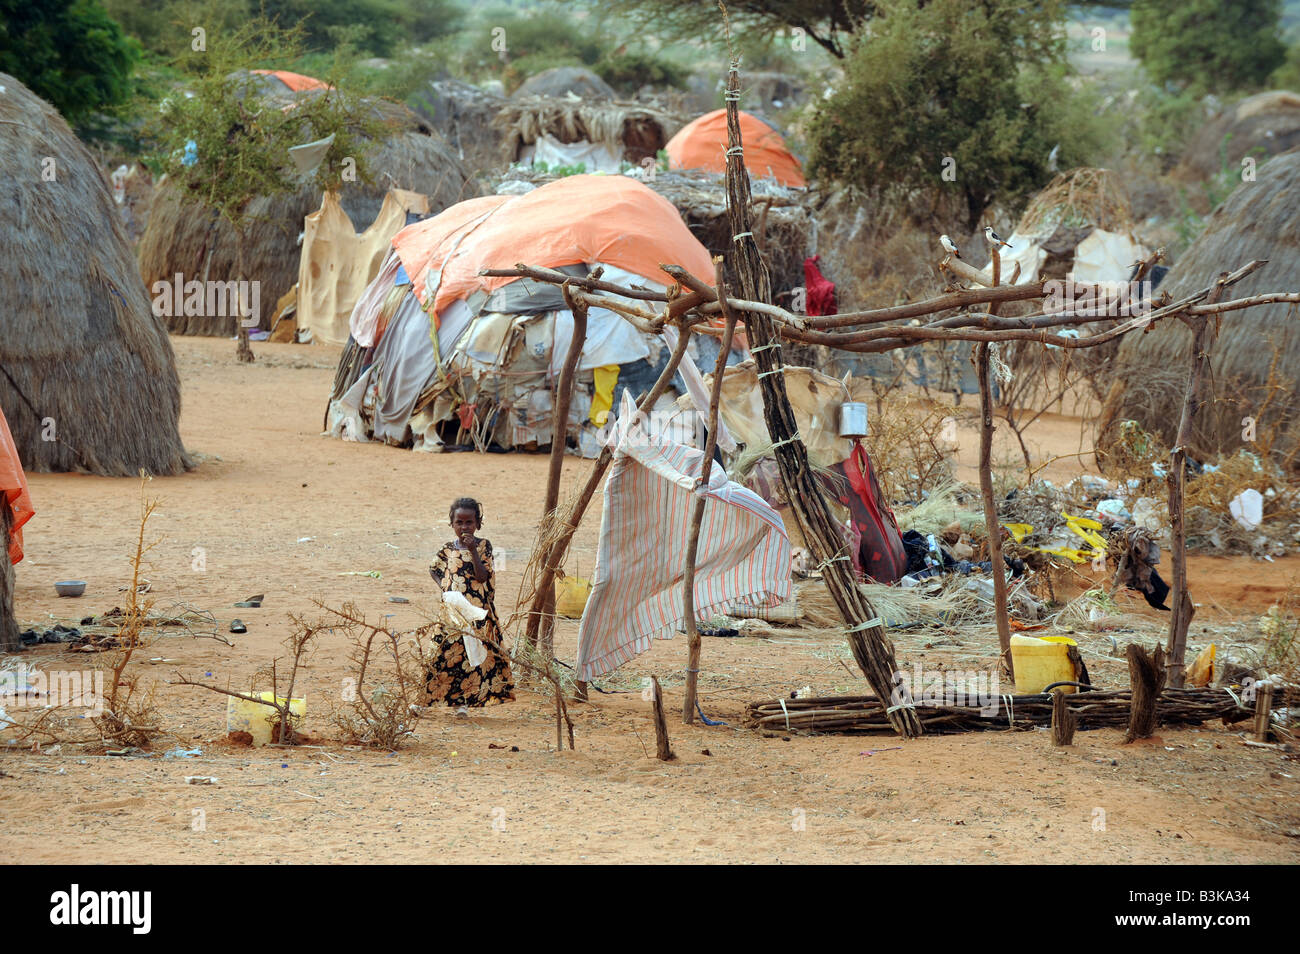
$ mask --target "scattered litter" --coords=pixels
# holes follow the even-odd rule
[[[201,747],[187,750],[179,746],[164,753],[164,758],[189,758],[202,755]]]
[[[1230,513],[1237,523],[1247,530],[1253,530],[1259,527],[1263,520],[1263,497],[1257,489],[1247,489],[1231,500],[1229,506]]]
[[[382,579],[382,575],[380,571],[374,570],[369,571],[346,571],[338,573],[337,575],[344,576],[362,576],[377,579]]]
[[[904,747],[898,746],[896,747],[891,747],[883,749],[863,751],[859,753],[862,756],[871,756],[880,752],[900,750]]]
[[[229,628],[229,632],[238,634],[247,632],[247,627],[242,621],[236,618],[232,620]]]
[[[389,596],[388,601],[392,603],[403,604],[407,604],[411,601],[409,599],[401,596]]]
[[[214,784],[218,781],[217,777],[211,776],[185,776],[185,780],[186,784],[195,785],[210,785]]]
[[[305,536],[297,539],[298,543],[310,542],[315,540],[315,537],[311,536]]]

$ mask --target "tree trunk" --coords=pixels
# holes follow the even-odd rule
[[[250,363],[256,360],[250,346],[247,327],[237,305],[236,310],[237,338],[236,359],[242,363]],[[244,272],[244,249],[245,239],[243,231],[239,230],[236,234],[236,264],[235,277],[237,281],[242,281]],[[237,302],[243,299],[237,292]]]
[[[1067,703],[1067,693],[1060,691],[1054,691],[1051,724],[1052,741],[1054,746],[1068,746],[1072,744],[1073,737],[1077,724],[1077,718],[1073,712],[1069,710]]]
[[[1156,703],[1165,684],[1166,673],[1164,648],[1157,645],[1153,654],[1149,654],[1136,643],[1130,643],[1126,651],[1129,667],[1131,687],[1130,718],[1128,729],[1124,740],[1125,744],[1151,736],[1156,726]]]
[[[8,556],[8,551],[12,518],[12,508],[4,497],[0,493],[0,652],[17,652],[20,647],[19,631],[13,613],[13,593],[15,585],[15,572]]]
[[[653,709],[656,738],[656,758],[665,761],[673,761],[676,757],[671,748],[667,730],[665,713],[663,704],[661,687],[656,677],[652,676]]]
[[[847,626],[847,637],[854,657],[877,697],[889,700],[895,687],[893,676],[897,668],[893,644],[886,637],[882,623],[860,589],[846,547],[820,485],[809,466],[806,447],[798,435],[798,427],[786,393],[779,342],[771,318],[759,312],[747,312],[746,323],[759,374],[766,423],[787,496],[809,549],[822,569],[825,582]],[[726,173],[729,225],[734,236],[728,260],[742,297],[751,301],[771,303],[770,279],[759,255],[751,230],[749,177],[744,165],[737,104],[740,96],[737,62],[733,60],[728,76],[727,91],[728,143]],[[887,713],[891,725],[905,738],[919,736],[923,728],[913,707],[904,705]]]

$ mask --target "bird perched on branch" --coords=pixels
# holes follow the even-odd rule
[[[991,226],[984,227],[984,234],[990,245],[995,246],[1011,247],[1009,243],[1004,240],[993,230]]]
[[[962,259],[958,249],[947,234],[942,234],[940,237],[941,244],[945,251],[957,259]]]

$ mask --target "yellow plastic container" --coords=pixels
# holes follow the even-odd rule
[[[270,744],[272,737],[272,719],[278,723],[278,713],[272,707],[232,696],[227,696],[227,733],[241,731],[250,733],[253,738],[253,745],[258,747]],[[294,698],[288,701],[290,714],[300,721],[305,715],[305,698]],[[269,701],[272,697],[271,692],[254,693],[259,698]],[[287,701],[284,697],[277,697],[276,701],[282,705]]]
[[[555,579],[556,601],[555,611],[557,615],[565,618],[578,619],[582,617],[592,586],[589,580],[576,576],[562,576]]]
[[[1012,660],[1015,676],[1016,691],[1020,694],[1040,694],[1050,683],[1062,681],[1077,681],[1074,663],[1068,658],[1068,647],[1076,645],[1075,641],[1066,637],[1050,637],[1038,638],[1021,635],[1012,635],[1010,640]],[[1076,692],[1076,687],[1069,686],[1058,689],[1063,692]]]

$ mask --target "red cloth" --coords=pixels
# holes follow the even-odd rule
[[[11,526],[10,537],[7,543],[9,560],[13,565],[23,559],[22,527],[34,513],[24,473],[18,453],[2,410],[0,410],[0,502],[11,509]]]
[[[884,498],[869,458],[861,444],[857,441],[849,460],[830,468],[841,480],[823,478],[832,494],[849,509],[858,547],[854,563],[855,569],[873,582],[888,584],[896,582],[906,573],[907,557],[895,517]]]
[[[804,266],[806,297],[806,314],[811,316],[837,315],[837,307],[835,293],[835,285],[823,276],[817,264],[821,256],[813,256],[805,259]]]

